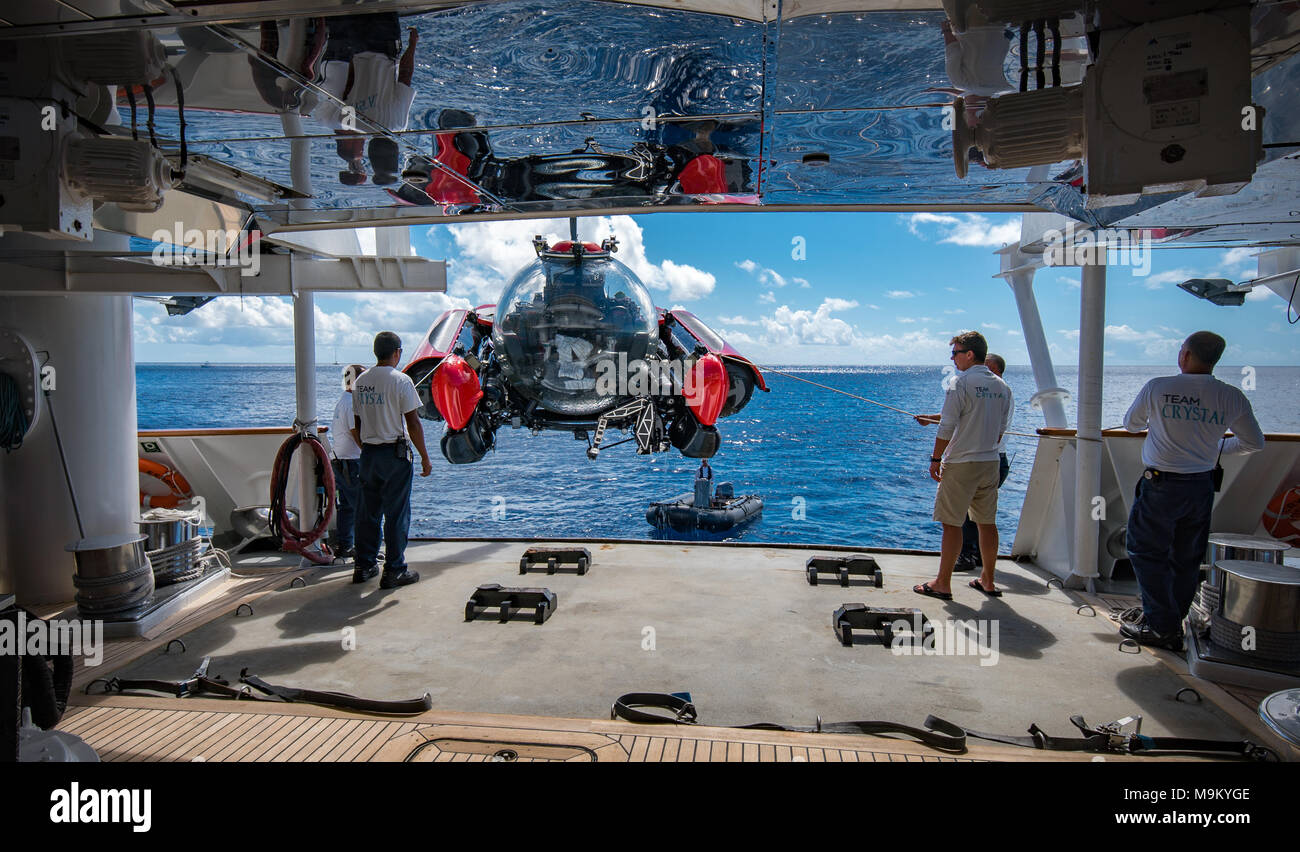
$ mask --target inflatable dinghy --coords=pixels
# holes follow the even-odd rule
[[[658,528],[669,528],[680,531],[701,529],[712,532],[724,531],[753,519],[762,513],[763,499],[757,495],[747,495],[735,496],[730,483],[719,483],[711,501],[699,507],[695,505],[695,493],[685,493],[669,500],[652,503],[646,513],[647,522]]]

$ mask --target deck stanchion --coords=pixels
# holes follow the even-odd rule
[[[1101,494],[1102,435],[1101,426],[1105,308],[1106,259],[1105,250],[1096,251],[1092,263],[1083,265],[1081,271],[1081,300],[1078,373],[1076,470],[1075,485],[1073,574],[1086,580],[1089,592],[1094,590],[1097,575],[1099,522],[1093,515],[1094,498]]]

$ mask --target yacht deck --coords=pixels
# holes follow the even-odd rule
[[[910,587],[932,576],[937,556],[876,552],[885,587],[805,581],[804,561],[817,550],[795,547],[644,543],[585,543],[593,557],[589,573],[518,573],[519,558],[529,543],[499,541],[413,541],[407,559],[423,578],[418,584],[393,591],[350,584],[351,565],[299,570],[287,554],[246,554],[236,559],[235,572],[265,575],[230,580],[143,639],[109,641],[103,665],[78,670],[72,706],[60,727],[84,737],[108,760],[482,760],[509,746],[523,759],[704,760],[909,760],[952,757],[900,739],[709,728],[760,722],[810,726],[814,721],[887,720],[918,726],[929,713],[976,730],[1021,735],[1034,721],[1056,736],[1073,736],[1072,713],[1096,724],[1140,713],[1145,734],[1272,742],[1250,712],[1251,695],[1238,697],[1188,675],[1180,657],[1160,650],[1122,651],[1107,609],[1126,600],[1061,589],[1032,565],[999,560],[998,582],[1006,596],[992,600],[965,586],[971,574],[955,575],[953,602],[917,596]],[[271,683],[395,700],[431,692],[435,709],[418,717],[377,717],[305,705],[242,703],[212,699],[83,694],[91,679],[111,676],[180,680],[189,677],[204,656],[212,656],[210,672],[235,681],[243,668]],[[870,633],[844,648],[831,628],[831,612],[850,601],[890,607],[920,607],[932,621],[988,620],[996,627],[996,663],[988,654],[897,656]],[[555,614],[542,626],[529,620],[464,622],[465,600],[483,583],[549,588],[559,596]],[[698,726],[650,726],[608,721],[612,700],[631,691],[690,692],[701,716]],[[1071,755],[974,743],[963,759],[1062,759]],[[1205,701],[1175,700],[1175,693],[1191,684]]]

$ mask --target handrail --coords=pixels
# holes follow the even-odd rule
[[[1067,439],[1076,437],[1076,430],[1064,428],[1039,428],[1035,431],[1040,436],[1048,438],[1060,438]],[[1146,430],[1139,432],[1133,432],[1123,429],[1106,429],[1101,432],[1102,436],[1114,438],[1122,437],[1143,438],[1147,435]],[[1300,434],[1294,433],[1274,433],[1265,435],[1266,442],[1300,442]],[[1229,432],[1225,434],[1231,435],[1233,433]]]
[[[138,430],[138,438],[183,437],[191,438],[198,437],[246,435],[289,435],[295,431],[290,427],[250,427],[246,428],[197,428],[146,430]],[[329,430],[327,426],[318,426],[318,431],[323,434]]]

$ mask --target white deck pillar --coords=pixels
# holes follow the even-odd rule
[[[1105,251],[1096,252],[1095,262],[1082,266],[1076,435],[1077,439],[1074,514],[1074,532],[1072,570],[1077,577],[1086,579],[1090,591],[1098,572],[1098,548],[1099,520],[1094,518],[1094,500],[1101,496],[1101,476],[1102,448],[1101,427],[1105,317]]]
[[[1076,464],[1073,446],[1065,446],[1054,456],[1041,445],[1034,450],[1034,466],[1031,471],[1029,489],[1032,499],[1027,495],[1012,550],[1013,555],[1030,555],[1063,578],[1070,574],[1074,549],[1075,482]],[[1041,410],[1048,428],[1068,427],[1064,406],[1068,391],[1058,386],[1050,350],[1033,290],[1034,275],[1043,265],[1043,255],[1024,252],[1018,242],[998,250],[1000,269],[996,276],[1008,282],[1015,298],[1023,335],[1035,380],[1036,392],[1029,402]],[[1037,240],[1038,225],[1027,229],[1022,223],[1022,238],[1030,231],[1030,239]]]
[[[1015,298],[1025,342],[1030,359],[1036,385],[1035,403],[1043,412],[1045,424],[1048,428],[1067,428],[1067,423],[1061,394],[1058,387],[1050,352],[1033,290],[1034,268],[1022,268],[1009,273],[1007,277]]]
[[[296,406],[295,420],[312,434],[317,434],[318,421],[315,376],[315,348],[314,293],[310,291],[298,291],[294,297],[295,369]],[[298,506],[299,517],[298,528],[305,530],[310,529],[315,523],[315,499],[316,481],[314,472],[315,456],[304,447],[298,451],[299,472]]]
[[[293,259],[291,255],[289,277],[294,296],[295,388],[296,403],[295,421],[310,434],[318,435],[316,385],[314,291],[300,288],[294,274]],[[304,447],[298,451],[298,529],[308,530],[315,525],[315,456]],[[292,183],[295,190],[311,195],[310,144],[307,139],[294,139],[290,146]],[[281,113],[282,126],[287,136],[301,136],[303,132],[301,118],[296,112]],[[291,201],[293,207],[304,208],[309,204],[309,199],[295,199]]]
[[[54,370],[53,407],[85,538],[138,533],[139,491],[135,381],[131,295],[91,295],[59,296],[6,294],[0,301],[0,325],[18,332]],[[43,409],[18,451],[0,455],[0,490],[4,506],[0,539],[0,592],[13,592],[22,605],[73,601],[75,560],[64,546],[83,537],[79,531],[44,397],[37,404]]]

